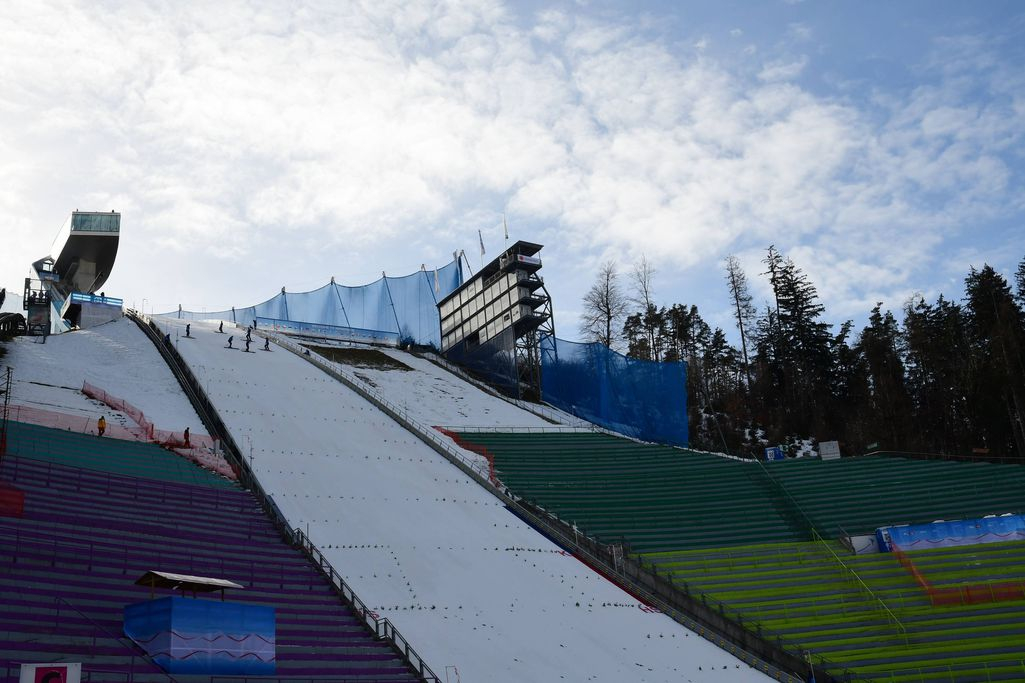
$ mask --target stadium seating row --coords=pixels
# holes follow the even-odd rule
[[[74,434],[11,422],[12,436],[0,475],[26,493],[23,517],[0,517],[0,673],[0,681],[17,681],[19,661],[46,662],[70,656],[83,663],[83,674],[95,680],[167,681],[167,676],[139,656],[141,652],[121,637],[123,605],[150,599],[151,591],[133,582],[148,570],[227,578],[245,586],[228,599],[277,608],[277,678],[284,680],[317,677],[348,680],[409,681],[418,679],[386,642],[377,639],[298,550],[286,545],[251,495],[234,485],[155,446]]]

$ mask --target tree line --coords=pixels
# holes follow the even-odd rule
[[[792,444],[801,439],[838,440],[845,455],[880,450],[960,455],[975,454],[1025,459],[1025,259],[1018,265],[1013,284],[987,264],[966,274],[963,299],[955,301],[940,295],[933,303],[916,294],[896,314],[877,303],[860,331],[848,320],[837,327],[827,321],[818,291],[806,273],[772,245],[761,262],[772,299],[756,307],[749,279],[737,258],[729,255],[724,262],[724,289],[740,341],[739,348],[730,343],[723,329],[706,324],[695,304],[656,305],[653,292],[654,269],[644,257],[622,276],[613,260],[605,262],[585,298],[580,328],[585,337],[643,360],[687,362],[688,425],[693,447],[757,455],[766,444]]]

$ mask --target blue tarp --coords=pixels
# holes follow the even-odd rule
[[[880,552],[890,552],[894,547],[906,551],[979,544],[984,543],[1025,540],[1025,516],[1012,514],[973,519],[949,521],[940,521],[929,523],[881,527],[875,531]]]
[[[339,285],[333,282],[313,291],[295,293],[283,292],[257,305],[214,312],[176,311],[162,314],[189,320],[227,320],[250,326],[256,318],[383,332],[420,345],[440,347],[440,323],[437,302],[462,285],[462,273],[459,261],[455,260],[438,270],[422,270],[403,277],[383,277],[372,283],[354,287]]]
[[[542,383],[542,396],[545,401],[561,409],[614,431],[643,440],[686,447],[688,441],[686,378],[686,362],[662,363],[629,358],[597,343],[586,344],[566,341],[544,334],[541,339]]]
[[[128,605],[124,609],[124,633],[143,648],[156,664],[169,673],[211,675],[273,675],[276,670],[276,624],[275,607],[171,596]]]

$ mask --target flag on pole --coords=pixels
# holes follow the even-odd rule
[[[436,267],[434,270],[434,289],[436,294],[440,293],[440,285],[438,271]]]
[[[505,240],[509,239],[508,227],[507,225],[505,213],[503,213],[503,223]]]
[[[481,232],[482,231],[478,230],[478,233],[480,245],[480,252],[482,259],[486,252]]]

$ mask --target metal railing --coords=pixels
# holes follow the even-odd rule
[[[762,473],[773,488],[782,495],[788,506],[798,514],[817,545],[824,550],[828,558],[832,559],[846,577],[877,607],[879,611],[895,628],[907,645],[907,631],[905,626],[889,607],[868,585],[856,571],[845,562],[822,536],[809,516],[790,493],[783,483],[779,481],[770,473],[761,460],[756,460]]]
[[[387,640],[393,643],[398,651],[417,672],[422,680],[440,682],[439,678],[432,672],[426,663],[388,619],[382,619],[363,602],[333,567],[328,560],[301,529],[296,528],[293,532],[296,544],[303,548],[312,561],[324,574],[335,588],[351,606],[360,617],[374,632],[377,638]]]
[[[887,450],[875,450],[856,457],[867,457],[871,456],[884,457],[894,457],[918,460],[932,460],[962,462],[972,462],[976,463],[985,462],[995,464],[1023,464],[1023,458],[1019,456],[1011,456],[991,455],[987,453],[957,454],[949,454]]]
[[[267,335],[276,344],[296,354],[337,379],[380,409],[506,504],[511,511],[558,545],[569,550],[577,557],[643,603],[654,605],[673,619],[730,652],[755,668],[774,674],[778,680],[798,683],[804,678],[792,675],[738,645],[737,630],[729,639],[719,630],[688,615],[688,609],[696,607],[700,611],[700,602],[681,590],[669,580],[646,568],[639,561],[625,557],[621,546],[604,544],[551,513],[516,496],[499,482],[494,484],[489,478],[488,464],[483,457],[469,458],[466,451],[453,445],[451,441],[431,426],[425,425],[411,417],[406,410],[389,401],[371,386],[335,362],[326,359],[279,335]],[[729,617],[723,604],[719,603],[717,618],[732,620],[738,630],[746,633],[742,616]],[[817,670],[820,681],[835,680],[822,670]],[[772,649],[778,646],[766,640],[765,649]],[[776,636],[776,642],[782,652],[782,638]]]
[[[387,641],[416,671],[425,683],[441,683],[440,679],[387,619],[382,619],[369,609],[334,569],[321,552],[300,529],[292,529],[287,519],[270,495],[266,493],[206,394],[184,360],[173,346],[165,343],[156,324],[147,316],[140,317],[132,310],[127,314],[139,324],[158,348],[193,403],[211,434],[220,436],[226,457],[238,473],[239,484],[249,489],[287,541],[304,552],[311,563],[320,568],[338,594],[354,611],[365,625],[377,638]],[[258,330],[256,334],[266,334]]]

